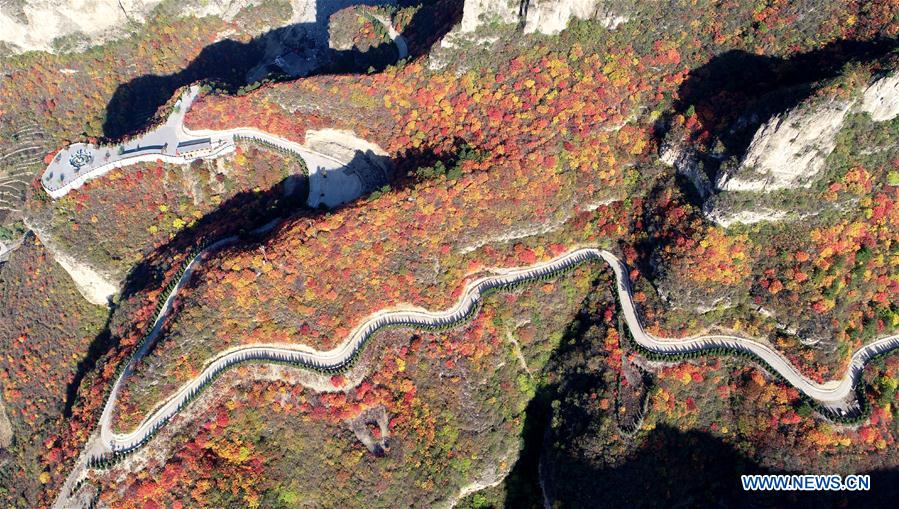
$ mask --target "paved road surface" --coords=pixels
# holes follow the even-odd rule
[[[110,426],[117,390],[108,399],[101,421],[101,436],[106,450],[126,450],[135,446],[158,425],[167,421],[189,399],[189,395],[204,385],[220,371],[249,357],[296,362],[316,367],[341,366],[361,347],[374,331],[386,325],[420,326],[451,325],[462,321],[476,306],[485,290],[498,286],[535,279],[590,260],[603,259],[611,266],[616,276],[619,297],[627,324],[635,340],[642,346],[659,353],[680,353],[724,347],[749,351],[759,356],[775,371],[808,396],[830,407],[845,408],[853,393],[854,383],[862,366],[874,353],[899,346],[899,334],[883,338],[859,350],[853,357],[852,367],[843,379],[820,384],[805,377],[781,354],[769,346],[755,340],[725,335],[700,336],[680,339],[660,338],[647,333],[642,326],[636,311],[627,277],[627,267],[613,253],[590,248],[582,248],[550,261],[529,267],[495,270],[493,274],[469,282],[460,298],[453,307],[442,311],[414,310],[386,310],[367,317],[337,348],[327,351],[314,350],[305,345],[250,345],[233,348],[222,352],[208,362],[199,376],[186,383],[148,416],[139,427],[127,433],[114,433]],[[196,257],[168,299],[155,324],[160,326],[178,291],[188,280],[196,263],[206,252]],[[206,249],[215,249],[234,240],[230,237]],[[117,389],[126,378],[124,373],[116,385]]]
[[[323,205],[332,208],[358,198],[365,190],[358,176],[344,170],[349,162],[317,151],[296,142],[249,127],[241,127],[225,130],[190,130],[184,124],[184,117],[199,92],[199,87],[193,86],[179,99],[173,112],[164,124],[136,139],[114,146],[99,146],[82,143],[73,144],[59,152],[44,171],[41,180],[43,188],[52,198],[59,198],[88,181],[102,176],[112,170],[142,162],[163,162],[173,164],[188,164],[198,159],[214,159],[235,152],[238,137],[254,139],[294,154],[303,159],[309,172],[310,193],[306,204],[313,208]],[[70,161],[75,154],[84,154],[87,158],[84,166],[74,167]]]
[[[603,260],[611,266],[616,278],[618,295],[626,322],[635,341],[652,352],[665,353],[690,352],[722,347],[749,351],[759,356],[768,366],[805,394],[830,408],[845,409],[850,405],[854,386],[866,362],[878,353],[899,347],[899,334],[882,338],[857,350],[852,357],[850,367],[842,379],[820,384],[805,377],[781,354],[766,344],[750,339],[723,335],[701,336],[677,339],[657,337],[646,332],[640,322],[632,296],[626,265],[612,253],[594,248],[577,248],[553,260],[526,267],[493,270],[491,274],[469,282],[455,305],[443,311],[430,311],[422,309],[388,310],[376,313],[361,322],[338,347],[328,351],[319,351],[302,344],[261,344],[240,346],[221,352],[208,362],[199,376],[189,381],[152,411],[136,429],[126,433],[115,433],[110,426],[119,390],[131,368],[127,367],[117,381],[107,400],[99,423],[100,433],[91,440],[57,501],[57,507],[64,507],[69,489],[86,472],[86,461],[92,456],[107,452],[129,450],[140,446],[142,440],[155,429],[163,425],[190,401],[191,395],[222,371],[247,359],[297,362],[314,367],[341,366],[356,353],[376,330],[387,325],[418,327],[438,325],[447,326],[461,322],[474,310],[485,291],[503,285],[527,281],[590,261]],[[194,258],[155,320],[154,331],[158,330],[170,310],[173,299],[188,280],[195,265],[210,251],[232,242],[235,238],[226,238],[208,247]],[[149,340],[135,358],[144,354],[149,346]]]

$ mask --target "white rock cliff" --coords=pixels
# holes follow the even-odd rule
[[[868,113],[875,122],[889,121],[899,115],[899,71],[877,80],[866,89],[861,104],[860,110]]]
[[[734,170],[722,172],[716,179],[715,186],[719,192],[753,192],[766,193],[780,190],[810,187],[823,169],[827,158],[835,148],[837,136],[850,113],[867,113],[875,123],[889,121],[899,116],[899,73],[894,72],[872,81],[859,96],[853,99],[813,99],[774,117],[761,126],[755,134],[741,162]],[[776,221],[795,216],[788,211],[763,208],[756,210],[733,210],[725,212],[714,207],[706,207],[705,213],[709,219],[724,226],[740,223],[747,224],[762,221]]]
[[[822,104],[813,106],[802,105],[774,117],[760,127],[756,133],[740,165],[731,173],[724,173],[717,178],[716,187],[724,191],[758,191],[765,192],[789,188],[810,186],[815,176],[823,169],[826,158],[835,148],[836,138],[853,103],[837,100],[829,100]]]
[[[519,11],[518,2],[513,0],[465,0],[463,10],[463,16],[459,28],[459,32],[464,33],[470,33],[476,31],[479,27],[495,23],[504,24],[516,24],[519,20]]]
[[[38,51],[54,52],[54,41],[63,37],[73,37],[77,39],[75,49],[83,49],[128,35],[129,25],[145,23],[152,10],[161,4],[162,0],[23,0],[19,2],[0,3],[0,43],[5,43],[13,52]],[[230,21],[245,8],[263,3],[263,0],[183,0],[173,5],[179,15],[196,17],[217,16]],[[293,14],[291,22],[306,22],[315,20],[317,0],[291,0]],[[334,0],[343,3],[350,3],[344,0]]]
[[[627,21],[627,17],[615,13],[611,11],[606,0],[531,0],[527,6],[524,23],[524,33],[530,33],[537,32],[550,35],[558,33],[566,29],[570,21],[575,18],[580,19],[591,19],[600,20],[602,24],[608,28],[615,28],[621,23]]]
[[[852,100],[829,99],[825,101],[813,100],[774,117],[758,129],[739,167],[735,171],[719,175],[715,186],[721,191],[754,191],[767,192],[783,189],[810,186],[823,167],[827,156],[834,150],[837,135],[844,125],[847,115],[852,112],[867,112],[875,122],[889,121],[899,115],[899,73],[895,73],[874,80],[866,89],[860,99]]]
[[[607,0],[531,0],[523,3],[518,0],[465,0],[462,21],[458,31],[463,34],[477,31],[481,27],[493,24],[522,24],[525,33],[557,34],[567,28],[570,21],[575,18],[600,20],[607,28],[613,28],[628,20],[626,16],[614,12]]]

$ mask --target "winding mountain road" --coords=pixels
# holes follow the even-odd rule
[[[320,352],[302,344],[260,344],[240,346],[223,351],[208,361],[199,376],[189,381],[152,411],[137,428],[127,433],[114,433],[111,422],[118,390],[130,372],[131,366],[124,370],[109,396],[100,421],[101,439],[104,451],[125,451],[136,447],[155,429],[166,422],[190,400],[191,396],[223,370],[237,363],[249,360],[267,360],[297,363],[316,368],[340,368],[346,364],[374,332],[383,327],[392,325],[413,327],[447,326],[461,322],[475,309],[485,291],[550,275],[591,260],[605,260],[612,268],[616,277],[618,295],[627,325],[637,343],[653,352],[669,354],[699,351],[722,347],[751,352],[763,359],[769,367],[806,395],[830,408],[846,408],[850,401],[857,378],[868,359],[879,353],[899,347],[899,334],[885,337],[863,347],[854,354],[849,369],[843,379],[820,384],[805,377],[783,355],[764,343],[742,337],[722,335],[698,336],[680,339],[660,338],[645,331],[636,311],[625,264],[612,253],[592,248],[579,248],[552,260],[528,267],[492,270],[493,274],[470,281],[454,306],[442,311],[414,310],[387,310],[376,313],[363,320],[335,349]],[[231,236],[210,246],[192,260],[174,290],[169,296],[154,324],[153,337],[158,332],[179,290],[189,279],[195,265],[205,254],[235,240]],[[134,358],[140,359],[152,343],[151,337]]]
[[[187,282],[196,266],[208,253],[235,241],[235,237],[227,237],[207,247],[192,259],[155,319],[152,333],[115,383],[106,402],[99,423],[99,432],[87,445],[76,467],[62,491],[55,507],[64,507],[72,486],[86,473],[88,459],[103,454],[133,450],[143,445],[149,437],[188,404],[193,396],[223,371],[236,364],[248,361],[292,362],[316,369],[345,367],[376,331],[386,326],[420,327],[449,326],[462,322],[475,311],[484,293],[490,290],[556,274],[587,262],[602,260],[610,265],[615,274],[618,296],[626,323],[635,341],[652,352],[667,354],[702,351],[722,347],[750,352],[762,359],[772,371],[776,372],[807,396],[832,409],[846,409],[852,402],[854,387],[867,361],[877,354],[899,347],[899,334],[884,337],[857,350],[853,355],[849,368],[843,378],[820,384],[805,377],[781,354],[769,346],[756,340],[726,335],[698,336],[676,339],[658,337],[646,332],[639,318],[632,296],[626,265],[611,252],[593,248],[577,248],[552,260],[521,268],[493,269],[490,274],[468,282],[457,302],[450,308],[439,311],[420,309],[384,310],[367,317],[335,349],[321,352],[301,344],[258,344],[235,347],[221,352],[207,362],[199,376],[187,382],[154,409],[133,431],[118,434],[112,430],[112,417],[120,388],[132,370],[133,364],[145,354],[170,311],[177,293]],[[269,229],[271,224],[259,230]]]

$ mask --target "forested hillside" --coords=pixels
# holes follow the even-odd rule
[[[19,180],[0,188],[5,263],[0,262],[0,341],[7,349],[0,380],[13,439],[3,446],[1,500],[14,507],[48,507],[57,499],[108,507],[423,507],[574,507],[635,505],[737,506],[740,473],[873,472],[877,491],[864,500],[847,496],[742,500],[743,505],[880,504],[894,491],[898,359],[891,354],[868,363],[843,416],[810,399],[761,360],[724,348],[667,357],[635,344],[610,266],[595,262],[486,295],[466,322],[437,332],[405,325],[374,334],[348,366],[312,370],[285,362],[243,362],[222,371],[129,453],[98,454],[97,421],[113,387],[119,387],[109,418],[114,433],[133,431],[224,351],[250,345],[323,351],[340,348],[362,321],[388,309],[443,311],[461,299],[466,284],[510,268],[533,266],[585,246],[606,249],[623,260],[638,315],[647,332],[665,338],[729,334],[781,353],[807,380],[822,383],[847,377],[853,351],[899,332],[899,2],[816,1],[530,2],[436,0],[384,6],[259,2],[232,17],[187,17],[164,2],[131,36],[78,52],[22,53],[0,60],[0,171]],[[203,90],[187,112],[185,129],[206,133],[248,128],[284,142],[239,139],[233,152],[184,164],[142,163],[117,168],[56,199],[46,194],[39,175],[56,151],[74,141],[131,142],[169,115],[187,85]],[[118,290],[107,308],[87,304],[72,281],[82,275],[57,263],[40,239],[63,255],[95,269]],[[362,195],[339,207],[308,206],[328,180],[357,178]],[[344,166],[330,174],[283,147],[292,142]],[[350,162],[375,155],[386,163],[382,181],[365,174]],[[302,4],[329,16],[292,25]]]

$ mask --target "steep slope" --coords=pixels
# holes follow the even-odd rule
[[[430,70],[419,60],[366,76],[323,76],[265,87],[235,96],[208,94],[190,120],[192,128],[231,127],[237,122],[299,140],[316,128],[349,129],[383,147],[401,173],[391,186],[336,211],[305,212],[277,225],[270,235],[252,236],[209,255],[179,298],[158,342],[128,382],[116,425],[126,429],[223,348],[248,342],[303,343],[322,348],[335,344],[368,312],[408,302],[438,308],[452,301],[454,290],[485,267],[530,264],[585,242],[617,248],[633,269],[629,276],[639,286],[634,296],[650,330],[675,337],[712,329],[758,338],[782,350],[812,378],[842,373],[848,350],[899,327],[893,296],[899,287],[892,250],[899,229],[894,156],[887,150],[865,160],[845,151],[841,132],[831,153],[845,158],[836,167],[823,170],[821,196],[846,205],[845,214],[822,217],[803,228],[728,230],[706,222],[689,193],[656,158],[656,122],[687,95],[681,87],[692,70],[731,50],[787,55],[846,38],[872,38],[897,31],[887,11],[858,10],[835,2],[796,22],[797,2],[757,12],[753,6],[683,3],[683,10],[652,7],[610,33],[602,22],[576,21],[556,38],[511,34],[487,52],[463,53],[444,70]],[[190,506],[194,495],[221,507],[254,505],[261,500],[249,480],[260,480],[272,505],[297,503],[297,493],[274,493],[297,471],[279,467],[268,484],[256,477],[263,463],[255,448],[222,435],[233,417],[219,408],[181,453],[162,467],[161,483],[149,481],[140,461],[121,463],[109,478],[98,472],[107,501],[133,505],[164,496]],[[175,238],[149,253],[111,321],[111,333],[120,347],[108,353],[85,409],[102,404],[104,383],[142,335],[162,293],[196,245],[215,237],[176,228]],[[399,484],[416,487],[411,503],[443,500],[466,480],[489,485],[497,476],[470,475],[472,457],[450,455],[427,437],[435,428],[430,412],[411,412],[409,436],[425,436],[434,466],[422,480],[407,472]],[[374,475],[358,484],[353,477],[364,453],[361,447],[336,468],[336,504],[390,505],[381,497],[384,480]],[[771,383],[766,399],[782,399],[776,417],[792,421],[801,403],[781,385]],[[240,217],[250,229],[271,218],[241,215],[241,206],[210,210],[211,218]],[[502,396],[531,395],[527,374],[499,384]],[[517,425],[484,431],[492,444],[508,440],[520,430]],[[240,409],[233,428],[264,429],[265,423]],[[391,399],[414,402],[416,392],[405,385],[390,385]],[[442,358],[415,373],[423,378],[454,368]],[[332,456],[338,445],[323,439],[314,443],[316,457]],[[696,126],[686,106],[671,121]],[[363,419],[361,406],[350,405],[340,418]],[[443,415],[447,435],[439,443],[454,444],[452,419]],[[871,133],[889,140],[893,124],[884,122]],[[90,223],[73,202],[71,215],[79,225]],[[514,353],[507,359],[490,358],[490,370],[502,362],[522,363]],[[852,430],[816,435],[839,442]],[[796,330],[795,321],[811,315],[810,330]],[[122,191],[113,183],[90,199]],[[303,404],[273,393],[263,400]],[[276,438],[296,443],[293,429]],[[195,430],[187,413],[179,429]],[[659,33],[658,26],[692,27]],[[797,44],[795,34],[817,34]],[[65,118],[67,126],[81,129],[81,122]],[[423,357],[442,346],[436,338]],[[102,238],[104,230],[96,227],[89,238]],[[544,287],[547,303],[557,287]],[[305,424],[306,414],[284,426]],[[764,429],[763,422],[752,422],[750,430]],[[302,464],[331,467],[325,460]],[[172,482],[186,471],[185,483]],[[298,464],[299,452],[285,464]],[[283,372],[261,370],[265,377]],[[865,116],[847,115],[848,123]]]
[[[789,111],[771,118],[756,132],[740,165],[732,171],[727,171],[718,176],[716,187],[722,191],[757,191],[768,192],[795,187],[810,187],[824,167],[827,158],[835,148],[837,135],[844,126],[848,115],[854,111],[868,113],[874,122],[887,122],[899,115],[899,74],[894,72],[889,75],[877,78],[862,91],[850,91],[850,98],[830,97],[817,97]]]
[[[875,80],[864,92],[859,109],[864,112],[869,114],[872,120],[876,122],[883,122],[891,120],[899,116],[899,72],[893,72]]]
[[[660,159],[688,178],[702,201],[707,218],[723,226],[770,221],[794,220],[827,212],[830,206],[816,206],[813,197],[840,162],[831,156],[843,136],[865,137],[881,128],[880,124],[888,125],[899,114],[896,61],[889,53],[889,44],[880,49],[858,43],[847,43],[822,53],[826,61],[849,57],[845,67],[831,64],[833,76],[822,79],[804,79],[796,71],[798,63],[822,60],[814,52],[791,59],[759,58],[741,54],[728,58],[721,57],[722,64],[708,65],[705,74],[721,72],[721,76],[703,78],[699,73],[692,87],[699,89],[704,78],[712,90],[717,86],[724,90],[718,93],[737,102],[736,113],[730,110],[718,111],[706,101],[688,111],[688,128],[676,125],[669,129],[661,146]],[[713,85],[717,81],[729,81],[723,73],[740,59],[745,67],[759,67],[755,72],[768,76],[759,92],[735,84]],[[859,159],[872,151],[867,145],[855,146]],[[781,74],[781,83],[770,78]],[[868,120],[860,124],[859,115]]]
[[[263,0],[242,0],[223,2],[152,0],[102,0],[85,3],[74,0],[18,0],[0,4],[0,43],[6,43],[12,52],[41,51],[82,51],[111,40],[127,37],[153,16],[162,13],[168,16],[190,16],[199,18],[213,16],[229,21],[236,19],[244,22],[256,6],[274,2]],[[293,17],[297,19],[315,15],[314,1],[298,0],[288,4],[288,9],[294,12]]]
[[[853,103],[837,99],[823,100],[816,100],[814,105],[800,107],[771,119],[763,125],[755,135],[745,156],[736,170],[720,174],[715,186],[723,192],[756,191],[769,192],[786,188],[809,187],[824,166],[826,158],[836,146],[836,137]]]
[[[457,31],[462,34],[475,32],[484,27],[492,27],[503,24],[518,24],[522,26],[524,33],[539,33],[549,35],[555,35],[567,28],[570,21],[578,19],[599,21],[601,25],[607,28],[613,28],[628,20],[628,15],[640,9],[634,2],[615,0],[575,0],[571,1],[553,0],[534,0],[521,2],[510,0],[465,0],[462,21]]]
[[[71,411],[84,367],[79,363],[88,355],[89,347],[103,329],[106,316],[104,308],[88,304],[80,295],[64,270],[58,266],[35,237],[30,234],[0,269],[0,346],[6,354],[0,360],[0,381],[6,416],[11,424],[12,438],[2,446],[5,460],[0,468],[0,492],[4,505],[24,507],[35,501],[40,493],[57,481],[57,476],[66,476],[65,467],[61,462],[66,444],[62,437],[67,434],[72,448],[80,448],[79,440],[84,440],[86,435],[79,436],[69,428],[65,414]]]

